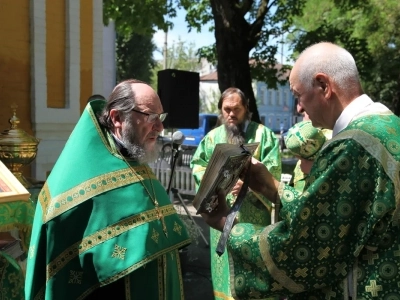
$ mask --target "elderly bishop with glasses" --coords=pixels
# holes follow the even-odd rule
[[[165,190],[147,165],[159,156],[157,137],[163,129],[163,122],[167,115],[164,111],[158,95],[148,84],[135,80],[128,80],[120,83],[115,87],[108,100],[96,100],[90,101],[73,131],[44,186],[38,198],[28,259],[25,291],[26,299],[158,299],[175,300],[184,298],[183,286],[178,251],[190,243],[190,239]]]

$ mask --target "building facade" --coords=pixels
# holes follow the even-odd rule
[[[87,0],[83,1],[67,0],[0,0],[0,18],[2,22],[0,29],[0,39],[3,43],[0,47],[0,132],[11,127],[8,121],[12,114],[11,105],[17,105],[17,116],[20,120],[19,127],[40,140],[36,159],[24,172],[25,176],[41,181],[46,179],[87,103],[87,99],[94,94],[109,95],[115,83],[115,59],[114,40],[115,34],[113,28],[104,28],[102,0]]]
[[[298,121],[297,113],[295,107],[295,101],[290,89],[289,82],[282,86],[278,85],[277,89],[271,89],[263,82],[257,82],[256,85],[255,95],[257,100],[257,106],[261,122],[270,129],[277,133],[282,131],[286,131]]]
[[[261,122],[270,129],[277,133],[281,132],[281,126],[285,132],[302,118],[298,116],[295,107],[295,100],[290,90],[289,82],[282,86],[278,84],[278,89],[269,89],[265,82],[257,81],[253,81],[253,87]],[[202,112],[218,112],[216,104],[221,94],[218,85],[218,75],[216,70],[212,69],[207,72],[208,68],[202,68],[207,71],[200,72],[200,97]]]

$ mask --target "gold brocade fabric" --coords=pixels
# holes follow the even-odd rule
[[[15,201],[11,202],[0,203],[0,231],[2,232],[9,231],[13,229],[18,229],[19,233],[22,243],[23,249],[25,252],[28,250],[29,246],[33,220],[35,208],[33,201]]]
[[[289,299],[348,299],[351,294],[353,299],[400,299],[400,177],[400,119],[390,113],[378,115],[367,115],[354,120],[349,126],[325,144],[315,162],[308,179],[305,191],[300,193],[290,186],[285,186],[280,193],[282,203],[281,216],[283,220],[271,226],[255,226],[251,224],[240,223],[233,228],[228,243],[228,248],[231,254],[234,273],[233,278],[235,293],[239,299],[262,299],[278,294],[287,295]]]

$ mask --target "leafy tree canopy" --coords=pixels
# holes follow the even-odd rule
[[[170,20],[175,17],[177,8],[183,7],[187,11],[186,19],[189,31],[194,30],[201,31],[202,27],[211,23],[211,30],[215,32],[216,43],[199,51],[199,55],[206,58],[211,62],[217,64],[219,88],[221,92],[227,88],[234,86],[241,89],[249,99],[250,109],[253,113],[253,120],[259,121],[259,117],[252,85],[253,79],[265,81],[271,89],[275,87],[280,83],[287,81],[282,75],[286,73],[287,66],[279,66],[276,57],[280,44],[281,37],[289,29],[294,16],[301,14],[305,0],[171,0],[104,0],[105,14],[105,23],[109,19],[115,19],[118,32],[128,32],[132,31],[144,34],[154,33],[155,28],[166,30],[173,25]]]
[[[179,37],[178,41],[172,43],[172,45],[168,47],[167,52],[166,50],[167,55],[165,69],[175,69],[189,71],[193,72],[198,71],[201,65],[197,56],[194,43],[190,43],[183,41]],[[152,83],[152,87],[157,90],[157,72],[164,69],[164,61],[158,61],[152,71],[152,77],[151,81]]]
[[[176,17],[176,9],[180,5],[172,0],[103,0],[103,18],[104,24],[108,24],[110,19],[115,20],[116,29],[120,34],[127,35],[134,33],[142,35],[151,35],[158,29],[166,30],[173,27],[173,23],[167,20]]]
[[[313,43],[321,41],[330,41],[341,45],[352,53],[357,63],[365,92],[377,101],[385,102],[398,116],[400,112],[399,98],[400,88],[400,53],[399,49],[400,43],[400,33],[398,29],[400,24],[400,2],[396,0],[367,0],[363,1],[355,0],[331,0],[323,1],[309,0],[305,6],[302,15],[294,19],[294,24],[297,28],[291,36],[294,43],[294,54],[298,53]]]
[[[152,36],[142,35],[133,33],[128,35],[118,35],[116,42],[116,54],[117,80],[118,82],[126,79],[135,78],[147,82],[151,82],[152,70],[155,66],[156,62],[153,57],[153,52],[155,51],[156,47],[152,40]]]

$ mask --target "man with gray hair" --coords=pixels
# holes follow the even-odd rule
[[[108,100],[93,100],[88,103],[40,193],[37,204],[28,256],[25,291],[26,299],[68,300],[73,299],[148,299],[183,300],[184,296],[182,276],[180,268],[179,249],[189,244],[190,239],[164,188],[152,172],[147,163],[152,162],[158,156],[157,137],[163,129],[163,122],[166,116],[158,96],[148,84],[137,80],[126,80],[116,86]]]
[[[228,240],[228,248],[233,267],[232,275],[236,299],[264,298],[277,294],[287,295],[289,299],[400,299],[400,135],[400,119],[382,104],[374,102],[363,92],[354,59],[346,50],[334,44],[324,42],[311,46],[302,53],[296,62],[290,75],[290,86],[301,107],[309,116],[314,126],[333,130],[332,139],[325,143],[311,169],[304,192],[300,192],[275,180],[265,166],[254,159],[248,168],[251,189],[282,205],[280,216],[282,221],[266,227],[256,227],[251,224],[237,223],[233,228]],[[228,210],[223,194],[219,196],[218,210],[202,215],[208,224],[214,228],[222,230]]]

